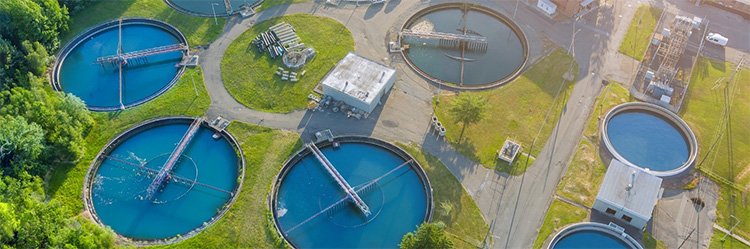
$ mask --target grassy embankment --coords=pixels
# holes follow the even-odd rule
[[[662,13],[662,9],[648,5],[643,5],[639,7],[634,15],[627,32],[620,45],[619,52],[635,59],[641,61],[650,43],[650,39],[653,33],[659,19]]]
[[[512,166],[496,159],[496,153],[507,138],[513,139],[522,145],[525,153],[535,155],[539,153],[550,135],[562,110],[561,105],[564,104],[572,90],[572,83],[563,81],[563,76],[574,62],[572,57],[561,49],[557,49],[534,65],[515,80],[499,88],[478,92],[465,92],[460,94],[478,94],[487,100],[487,113],[485,118],[478,123],[467,127],[461,139],[462,126],[455,121],[447,111],[457,95],[445,95],[435,97],[436,106],[435,111],[442,123],[447,129],[447,139],[460,153],[480,163],[486,167],[516,175],[522,174],[534,161],[530,160],[526,165],[526,155],[519,155]],[[537,142],[532,151],[527,151],[535,137]],[[556,94],[560,88],[561,84],[565,84],[559,97],[555,99]],[[575,74],[579,70],[575,64],[572,70]]]

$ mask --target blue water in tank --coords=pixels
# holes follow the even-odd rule
[[[607,125],[607,131],[611,143],[619,154],[632,163],[644,168],[657,171],[666,171],[678,168],[684,164],[689,159],[689,145],[679,128],[673,125],[672,122],[657,114],[647,111],[626,111],[614,115]]]
[[[281,230],[292,244],[300,248],[397,248],[404,234],[414,230],[426,219],[428,204],[428,194],[416,171],[410,167],[402,167],[379,181],[372,190],[360,192],[361,197],[369,207],[372,213],[368,218],[354,204],[347,202],[330,212],[326,212],[307,222],[301,223],[346,196],[344,192],[312,154],[308,154],[291,168],[282,181],[277,195],[275,215]],[[361,143],[342,143],[340,147],[335,149],[330,146],[321,150],[334,166],[349,183],[355,189],[404,163],[403,159],[390,151],[378,146]]]
[[[75,95],[82,99],[88,107],[109,108],[120,108],[119,85],[120,69],[115,65],[109,64],[101,65],[96,62],[97,58],[105,56],[115,55],[117,51],[119,34],[118,27],[114,25],[83,41],[72,49],[62,62],[59,78],[62,90]],[[127,106],[152,97],[167,87],[177,74],[179,68],[175,66],[182,59],[182,52],[178,51],[146,57],[144,60],[131,60],[122,70],[123,86],[123,105]],[[122,49],[124,53],[162,46],[180,43],[177,37],[164,29],[150,25],[142,24],[124,23],[122,29]]]
[[[91,197],[96,214],[102,222],[119,234],[131,238],[142,240],[151,240],[169,238],[192,231],[212,219],[232,197],[229,193],[195,184],[187,184],[168,181],[152,200],[145,199],[146,190],[154,178],[148,175],[148,170],[139,169],[139,165],[157,171],[162,168],[167,159],[189,127],[189,123],[185,123],[165,124],[143,130],[137,131],[114,148],[105,158],[95,175],[91,193]],[[177,176],[227,191],[233,192],[238,184],[239,160],[231,143],[226,138],[212,139],[213,131],[201,126],[178,162],[174,167],[172,175]]]

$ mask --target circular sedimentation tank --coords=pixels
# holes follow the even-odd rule
[[[262,3],[263,0],[227,0],[229,1],[221,0],[164,0],[170,7],[187,14],[205,17],[209,17],[220,16],[218,17],[228,16],[240,11],[243,6],[255,7]],[[229,6],[225,5],[228,1]]]
[[[628,165],[645,169],[657,176],[663,177],[674,176],[686,171],[689,167],[693,165],[697,156],[698,145],[694,134],[687,124],[679,116],[664,108],[654,104],[634,102],[619,105],[611,109],[605,117],[600,128],[601,132],[602,143],[610,156]]]
[[[589,222],[583,222],[571,225],[565,228],[555,235],[547,248],[550,249],[568,249],[576,248],[580,249],[587,248],[632,249],[644,249],[638,242],[625,232],[614,227],[599,223]]]
[[[167,91],[182,75],[184,68],[176,66],[185,54],[185,49],[159,50],[152,50],[153,53],[145,53],[140,55],[148,55],[128,59],[120,66],[121,60],[102,61],[101,59],[118,54],[119,47],[121,43],[121,54],[136,52],[143,52],[148,49],[165,48],[169,46],[187,48],[187,41],[183,34],[173,26],[163,22],[149,19],[132,18],[112,21],[94,27],[82,33],[66,45],[61,51],[55,64],[51,82],[55,89],[76,95],[84,101],[89,109],[97,111],[110,111],[123,109],[144,103]]]
[[[189,118],[166,118],[146,122],[121,134],[111,141],[99,154],[89,170],[84,187],[84,199],[86,208],[100,225],[111,227],[118,235],[139,245],[162,244],[174,242],[191,237],[217,220],[234,201],[239,191],[244,174],[244,163],[238,143],[226,131],[218,132],[201,121],[199,125],[193,126],[195,119]],[[160,184],[153,184],[161,172],[169,172]],[[169,171],[163,171],[171,157],[177,159]],[[194,126],[194,135],[184,143],[180,143]],[[148,193],[151,185],[157,186],[152,193]],[[184,150],[180,153],[177,148],[185,144]]]
[[[411,68],[424,77],[434,82],[451,88],[466,89],[484,89],[498,86],[511,81],[519,75],[528,58],[528,43],[522,30],[511,20],[498,12],[478,4],[456,3],[446,3],[428,7],[419,11],[408,19],[402,27],[400,41],[403,47],[402,54]],[[460,39],[453,35],[465,36],[465,39]],[[424,35],[426,32],[433,35]]]
[[[418,163],[408,154],[392,144],[376,139],[364,137],[338,137],[332,142],[327,141],[317,144],[321,152],[363,201],[369,210],[369,215],[362,211],[355,202],[336,181],[334,175],[330,173],[309,146],[301,150],[289,159],[277,177],[271,196],[270,206],[278,232],[295,248],[397,248],[404,234],[415,230],[422,223],[430,220],[432,211],[432,190],[426,175]]]

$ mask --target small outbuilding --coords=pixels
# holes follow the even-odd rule
[[[386,66],[358,55],[350,52],[341,60],[337,64],[324,78],[321,83],[324,94],[365,112],[370,113],[380,104],[382,97],[388,93],[395,83],[395,69]]]
[[[640,229],[644,228],[652,216],[653,210],[657,202],[661,197],[663,190],[661,187],[662,179],[649,173],[644,170],[626,165],[619,161],[613,159],[610,163],[592,209],[594,209],[608,216],[614,217],[621,220],[626,223]]]

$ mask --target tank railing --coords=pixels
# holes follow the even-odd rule
[[[125,108],[123,102],[123,80],[122,67],[122,63],[118,63],[118,68],[119,68],[118,72],[119,76],[118,86],[119,92],[118,91],[119,96],[120,110],[124,110]],[[120,57],[122,54],[122,18],[120,18],[118,22],[118,40],[117,57]]]
[[[318,160],[324,167],[328,173],[332,176],[341,188],[345,191],[347,195],[355,204],[365,216],[369,216],[371,213],[369,208],[366,204],[337,170],[313,142],[306,145],[309,150],[313,153]]]
[[[147,189],[147,199],[152,199],[161,185],[170,174],[171,171],[189,143],[192,139],[196,133],[200,126],[203,121],[203,117],[195,119],[188,129],[188,130],[182,138],[171,154],[168,160],[161,169]]]
[[[183,177],[175,175],[170,175],[169,179],[177,183],[186,184],[192,184],[204,187],[210,189],[228,194],[232,196],[235,194],[232,192],[209,184],[203,183]],[[113,161],[123,163],[123,164],[135,167],[140,170],[146,171],[150,175],[157,175],[159,171],[157,170],[146,167],[143,165],[127,161],[116,157],[108,156],[102,156]]]
[[[285,236],[303,225],[334,208],[344,203],[344,202],[350,198],[348,195],[330,205],[306,219],[294,226],[284,232]],[[402,164],[387,172],[379,177],[369,181],[362,185],[354,189],[354,193],[359,193],[368,190],[378,182],[387,176],[395,172],[399,169],[410,164],[413,160],[410,159]]]
[[[114,55],[105,56],[97,58],[96,62],[100,64],[109,63],[116,63],[127,64],[127,60],[138,58],[151,56],[159,54],[167,53],[185,50],[188,48],[185,44],[179,43],[178,44],[174,44],[156,47],[123,53],[120,51]]]
[[[487,38],[479,35],[463,34],[448,33],[433,31],[415,31],[408,29],[403,29],[400,34],[403,37],[412,37],[424,39],[430,39],[439,40],[442,46],[452,46],[459,47],[462,43],[468,49],[472,50],[481,51],[486,51],[488,46],[488,42]]]

